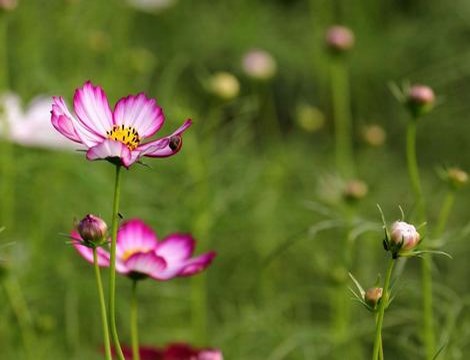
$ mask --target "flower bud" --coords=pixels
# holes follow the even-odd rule
[[[255,49],[250,51],[243,57],[242,64],[243,69],[246,74],[254,79],[259,80],[268,80],[275,76],[277,70],[277,66],[276,62],[272,56],[268,52],[259,49]]]
[[[366,183],[362,181],[357,179],[354,179],[347,182],[343,191],[343,197],[345,200],[354,202],[355,201],[360,200],[366,196],[368,191],[368,187]]]
[[[221,99],[225,100],[229,100],[233,99],[238,96],[240,89],[240,85],[238,79],[233,75],[227,72],[217,72],[210,78],[209,83],[209,91]]]
[[[327,31],[325,38],[325,41],[328,48],[330,50],[334,53],[343,53],[353,48],[355,41],[354,33],[348,28],[340,25],[336,25],[330,27]]]
[[[380,126],[378,125],[368,125],[363,128],[362,135],[363,140],[369,145],[374,147],[378,147],[382,146],[385,142],[386,138],[386,133],[384,129]]]
[[[17,6],[18,5],[18,1],[16,0],[0,0],[0,12],[3,11],[10,11],[14,10]]]
[[[364,295],[364,301],[371,307],[375,309],[379,301],[382,297],[383,291],[383,289],[378,287],[375,287],[367,289]]]
[[[86,245],[93,247],[98,246],[102,244],[106,241],[107,229],[106,223],[102,219],[91,214],[88,214],[80,221],[77,227],[77,230]]]
[[[390,242],[395,246],[400,246],[399,249],[410,250],[417,246],[420,240],[420,236],[415,227],[412,225],[402,221],[396,221],[392,226],[390,237]]]
[[[312,133],[317,131],[323,127],[325,123],[325,117],[323,113],[317,108],[313,106],[305,104],[302,104],[297,107],[296,115],[296,119],[299,127],[308,132]]]
[[[433,91],[430,87],[423,85],[414,85],[408,90],[407,97],[407,105],[409,109],[414,117],[418,117],[424,114],[429,112],[433,107],[435,103],[435,95]]]
[[[468,180],[468,176],[467,172],[455,167],[447,169],[447,170],[446,176],[449,184],[453,189],[457,189],[467,184]]]

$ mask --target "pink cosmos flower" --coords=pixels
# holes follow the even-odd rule
[[[189,234],[174,233],[159,241],[152,229],[139,219],[132,219],[122,224],[118,230],[116,250],[116,271],[135,279],[150,277],[157,280],[168,280],[175,277],[190,276],[202,271],[209,266],[215,256],[215,252],[209,252],[196,257],[191,257],[194,251],[195,241]],[[89,248],[77,232],[73,231],[71,235],[75,248],[88,262],[93,263],[93,250]],[[110,253],[100,246],[97,250],[99,266],[106,267],[110,265]]]
[[[69,139],[77,143],[84,145],[87,151],[86,156],[88,160],[94,160],[105,159],[117,164],[123,165],[127,168],[144,156],[151,157],[167,157],[175,154],[180,150],[182,143],[182,133],[192,124],[191,120],[186,120],[182,126],[169,136],[143,143],[143,140],[150,138],[161,128],[164,122],[163,110],[157,105],[156,100],[147,98],[145,94],[130,95],[119,100],[111,112],[104,90],[88,81],[80,88],[75,91],[73,102],[76,117],[74,117],[68,109],[62,97],[53,97],[51,116],[51,121],[56,130]]]
[[[149,346],[141,346],[139,349],[141,360],[223,360],[223,356],[220,350],[214,349],[198,349],[184,343],[173,343],[166,346],[166,348],[162,349]],[[132,348],[124,346],[122,348],[125,359],[132,359]]]

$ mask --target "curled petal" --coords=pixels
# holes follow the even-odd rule
[[[194,250],[195,244],[195,240],[188,234],[181,234],[178,233],[167,236],[160,244],[158,244],[155,251],[157,255],[162,256],[166,261],[171,266],[179,264],[185,262],[192,254]]]
[[[88,160],[113,159],[120,159],[121,163],[126,167],[129,167],[132,163],[132,155],[128,147],[122,143],[118,141],[107,139],[97,145],[90,148],[87,152],[86,156]]]
[[[140,146],[138,148],[142,156],[155,157],[166,157],[171,156],[175,154],[181,149],[182,143],[182,133],[193,124],[191,120],[187,120],[184,124],[173,133],[166,137],[159,139],[153,141]]]
[[[112,128],[113,124],[112,115],[105,92],[101,87],[95,86],[89,81],[84,84],[82,88],[77,89],[74,95],[74,109],[82,125],[87,129],[96,135],[106,139],[106,132]]]
[[[93,249],[84,245],[82,240],[79,234],[75,230],[71,234],[71,239],[72,237],[74,247],[83,258],[92,264],[94,263],[93,256]],[[99,246],[97,249],[97,255],[98,265],[102,267],[109,267],[109,260],[110,256],[108,252]]]
[[[190,276],[200,272],[206,269],[212,262],[217,253],[214,252],[209,252],[187,261],[185,265],[179,273],[178,276]]]
[[[73,118],[68,110],[62,97],[53,97],[53,101],[51,115],[51,121],[54,128],[69,139],[78,143],[82,143],[81,139],[78,135],[73,124]]]
[[[152,229],[139,219],[132,219],[122,224],[118,230],[117,241],[117,246],[116,253],[117,257],[125,259],[131,254],[139,252],[148,252],[154,250],[157,246],[157,238]]]
[[[115,125],[120,125],[124,124],[126,128],[129,126],[136,129],[141,139],[149,137],[155,134],[161,127],[164,121],[164,117],[162,109],[157,105],[156,100],[147,98],[145,94],[141,93],[137,95],[130,95],[119,100],[115,107],[113,115],[113,120]]]
[[[144,253],[139,252],[132,255],[124,262],[125,266],[130,273],[134,273],[133,272],[147,275],[152,277],[162,271],[166,266],[165,260],[161,257],[157,256],[154,252],[150,252]]]

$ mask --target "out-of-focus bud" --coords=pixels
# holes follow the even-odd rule
[[[446,179],[451,187],[454,189],[458,189],[464,186],[468,183],[468,173],[461,169],[456,167],[453,167],[446,170]]]
[[[127,3],[134,8],[141,11],[148,12],[159,12],[171,7],[177,3],[177,0],[127,0]]]
[[[238,96],[240,89],[240,85],[238,79],[233,75],[227,72],[216,72],[209,80],[209,89],[211,93],[224,100],[229,100],[233,99]]]
[[[354,33],[348,28],[344,26],[336,25],[331,27],[326,31],[325,41],[328,48],[331,52],[336,53],[343,53],[353,48],[355,41]]]
[[[368,187],[366,183],[362,181],[357,179],[352,179],[354,180],[349,180],[345,185],[343,192],[343,198],[348,201],[353,202],[360,200],[366,196],[368,191]]]
[[[18,5],[18,1],[16,0],[0,0],[0,12],[5,11],[10,11],[14,10],[17,6]]]
[[[274,77],[276,73],[277,69],[277,65],[275,60],[270,53],[260,49],[253,49],[244,55],[242,62],[242,66],[245,73],[250,77],[257,80],[268,80]]]
[[[406,103],[412,115],[416,118],[427,113],[431,111],[435,104],[435,95],[433,91],[430,87],[423,85],[412,85],[409,89],[406,95]]]
[[[322,128],[323,128],[325,121],[325,117],[323,113],[317,108],[313,106],[306,104],[302,104],[297,107],[296,115],[296,119],[299,127],[308,132],[315,132]]]
[[[107,224],[100,218],[91,214],[88,214],[80,221],[77,227],[77,230],[81,237],[84,242],[87,246],[94,247],[98,246],[102,244],[106,241],[107,233]]]
[[[382,146],[385,142],[386,138],[386,133],[384,129],[380,126],[375,124],[371,125],[369,125],[364,127],[362,131],[362,137],[365,142],[369,145],[374,147],[378,147]]]
[[[390,242],[398,251],[403,250],[410,250],[416,247],[420,240],[420,235],[414,226],[405,222],[401,221],[397,221],[393,223],[390,235]]]
[[[375,309],[379,301],[382,297],[383,293],[383,289],[378,287],[375,287],[367,289],[364,295],[364,300],[371,308]]]

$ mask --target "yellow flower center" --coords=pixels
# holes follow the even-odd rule
[[[127,250],[122,254],[121,259],[123,261],[125,261],[135,254],[138,253],[146,253],[152,250],[141,248],[135,248],[133,249]]]
[[[126,145],[131,151],[135,149],[140,143],[140,138],[136,129],[130,126],[126,127],[124,125],[118,126],[120,125],[114,125],[111,131],[107,131],[108,139],[118,141]]]

